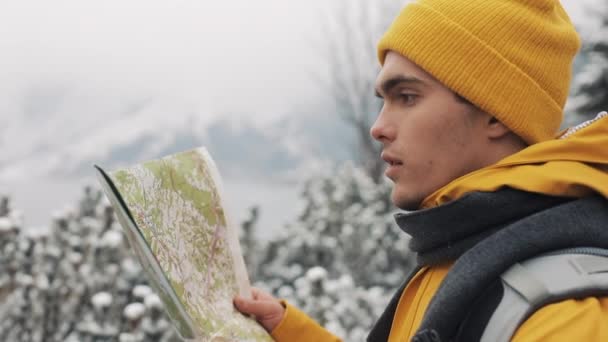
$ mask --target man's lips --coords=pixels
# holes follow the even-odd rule
[[[399,159],[389,154],[389,153],[384,152],[381,154],[381,158],[387,163],[391,166],[398,166],[403,165],[403,162]]]
[[[403,167],[403,162],[399,159],[392,155],[386,152],[381,153],[381,158],[389,165],[385,171],[385,175],[390,179],[394,181],[397,179],[400,172],[402,165]]]

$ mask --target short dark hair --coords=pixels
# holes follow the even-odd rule
[[[465,104],[469,105],[473,107],[478,107],[475,105],[467,99],[461,95],[455,92],[453,92],[455,97],[456,97],[457,101],[458,101]]]
[[[454,95],[457,101],[470,106],[475,109],[479,110],[479,107],[474,104],[459,94],[455,92],[453,92]],[[493,116],[492,116],[492,120],[499,121]]]

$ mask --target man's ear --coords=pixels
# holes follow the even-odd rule
[[[503,137],[511,133],[511,130],[496,118],[490,115],[486,116],[486,127],[487,137],[491,139],[498,139]]]

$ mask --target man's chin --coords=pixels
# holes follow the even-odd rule
[[[418,197],[398,192],[397,193],[394,189],[391,196],[392,203],[397,207],[404,210],[410,211],[414,211],[419,209],[422,199],[416,198]]]

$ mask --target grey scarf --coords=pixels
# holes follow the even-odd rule
[[[418,254],[418,261],[421,266],[438,264],[445,261],[456,260],[427,309],[415,339],[426,341],[429,332],[440,341],[451,341],[456,334],[462,317],[466,315],[476,296],[509,267],[515,263],[548,251],[581,246],[608,248],[608,201],[602,197],[594,196],[576,200],[548,196],[509,189],[491,193],[478,192],[469,194],[460,199],[438,207],[395,216],[401,229],[412,236],[409,247]],[[418,268],[410,276],[395,295],[369,335],[368,341],[387,341],[398,300],[405,287]]]

